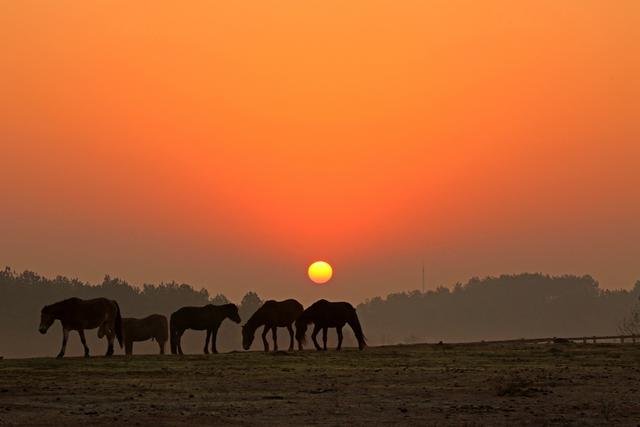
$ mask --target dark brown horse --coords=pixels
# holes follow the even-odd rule
[[[88,300],[84,300],[77,298],[70,298],[54,304],[45,306],[41,312],[40,333],[45,334],[56,319],[61,321],[63,332],[62,348],[56,357],[60,358],[64,356],[70,330],[77,330],[84,348],[84,356],[89,358],[89,351],[83,330],[98,328],[98,338],[107,337],[108,345],[106,356],[110,356],[114,353],[113,343],[116,336],[121,348],[123,343],[121,314],[117,302],[104,298],[99,298]]]
[[[151,339],[156,341],[159,346],[160,354],[165,354],[165,345],[168,340],[168,322],[166,316],[158,314],[154,314],[141,319],[131,318],[124,318],[123,323],[125,352],[128,356],[133,354],[133,343]]]
[[[274,351],[278,351],[277,338],[277,327],[286,327],[290,335],[290,342],[289,351],[292,351],[294,347],[294,334],[292,326],[295,321],[303,312],[303,306],[297,301],[293,299],[289,299],[284,301],[278,301],[270,300],[265,302],[252,316],[242,328],[243,346],[244,350],[249,350],[253,341],[255,334],[257,328],[264,325],[262,336],[265,352],[269,352],[269,346],[266,337],[270,329],[271,330],[274,344]]]
[[[188,329],[199,330],[206,330],[207,332],[204,350],[205,355],[209,353],[208,346],[210,338],[212,353],[217,353],[216,342],[217,332],[223,320],[228,318],[236,323],[241,322],[237,306],[233,304],[220,305],[220,306],[210,304],[203,307],[184,307],[178,310],[171,315],[170,324],[170,330],[171,350],[172,354],[183,354],[181,346],[181,338],[184,331]]]
[[[302,350],[308,324],[314,322],[314,328],[311,335],[314,344],[317,350],[327,350],[327,334],[328,328],[336,328],[338,339],[337,351],[341,349],[343,338],[342,329],[346,323],[351,327],[358,341],[359,349],[362,350],[366,345],[365,337],[363,332],[354,307],[350,304],[346,302],[331,302],[321,299],[310,306],[302,313],[296,322],[296,338],[298,341],[299,349]],[[321,348],[316,339],[316,336],[321,329],[323,333],[323,348]]]

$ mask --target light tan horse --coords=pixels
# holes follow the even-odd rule
[[[133,354],[133,343],[148,340],[154,340],[158,343],[160,354],[164,354],[166,342],[168,341],[168,321],[165,315],[155,314],[141,319],[131,318],[123,318],[123,324],[125,352],[128,356]]]

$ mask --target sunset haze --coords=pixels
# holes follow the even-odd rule
[[[604,1],[311,1],[177,2],[108,1],[1,1],[0,5],[0,196],[0,264],[97,282],[107,273],[137,284],[175,280],[238,300],[249,290],[265,298],[297,298],[305,304],[321,297],[359,302],[368,297],[421,288],[423,264],[427,290],[480,276],[525,272],[592,274],[604,288],[630,288],[640,277],[640,5],[636,0]],[[307,278],[307,267],[319,258],[332,264],[335,277],[321,287]]]

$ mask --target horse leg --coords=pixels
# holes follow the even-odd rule
[[[342,326],[338,326],[340,327],[336,327],[337,334],[338,340],[337,350],[340,351],[341,349],[342,344],[343,340],[343,335]]]
[[[80,335],[81,342],[84,348],[84,357],[88,357],[87,358],[90,356],[89,349],[86,343],[86,339],[85,337],[84,330],[83,329],[79,329],[78,331],[79,337]]]
[[[269,330],[269,328],[265,325],[263,329],[262,336],[263,343],[264,347],[264,351],[267,352],[269,351],[269,346],[266,336]]]
[[[316,337],[320,330],[320,328],[318,325],[314,325],[314,328],[311,335],[313,343],[318,351],[322,349],[321,348],[317,341]]]
[[[207,329],[206,336],[205,344],[204,348],[204,352],[205,354],[209,354],[209,350],[208,349],[209,343],[211,336],[212,331],[209,329]]]
[[[277,326],[273,326],[272,329],[272,336],[274,344],[274,351],[278,352],[277,337]]]
[[[126,339],[125,342],[125,354],[128,355],[132,355],[133,353],[133,341],[129,339]]]
[[[217,326],[212,329],[211,344],[212,353],[216,354],[218,353],[216,344],[217,334],[219,326]]]
[[[57,356],[57,358],[63,358],[66,350],[66,347],[69,335],[69,330],[64,328],[63,329],[63,337],[61,350]]]
[[[160,354],[163,355],[165,354],[165,348],[166,342],[163,340],[159,340],[157,341],[159,346]]]
[[[325,327],[322,329],[323,335],[323,350],[326,351],[327,349],[327,339],[328,329],[329,328]]]
[[[108,357],[112,356],[114,352],[114,343],[115,335],[113,331],[111,330],[107,330],[106,332],[108,343],[108,347],[105,356]]]
[[[184,330],[180,330],[176,332],[177,336],[177,350],[179,355],[183,355],[184,354],[181,346],[181,338],[184,332]]]
[[[293,329],[291,325],[288,325],[287,328],[289,332],[290,336],[290,345],[288,351],[291,352],[294,350],[294,334]]]

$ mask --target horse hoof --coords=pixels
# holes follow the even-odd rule
[[[58,359],[62,359],[64,356],[63,354],[59,354],[55,357]]]

